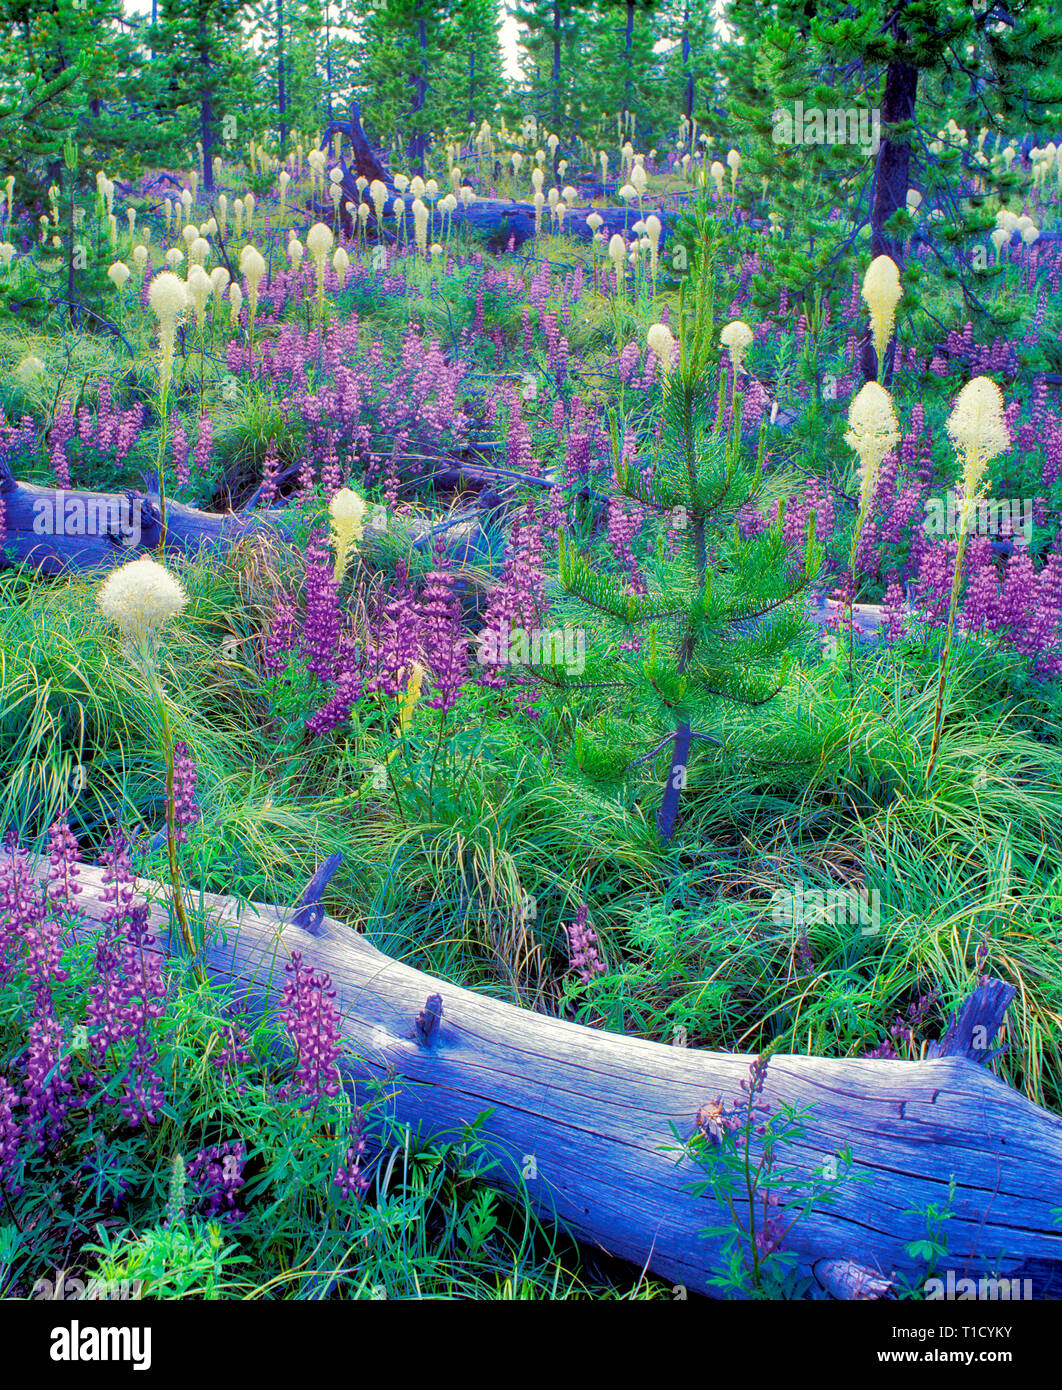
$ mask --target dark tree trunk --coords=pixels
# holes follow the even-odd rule
[[[474,107],[475,93],[475,50],[471,47],[469,55],[469,98],[468,117],[470,125],[475,125],[475,111]]]
[[[679,727],[672,746],[672,755],[667,782],[658,812],[657,825],[662,840],[667,844],[672,838],[676,821],[680,797],[688,765],[692,736],[690,723],[684,721]]]
[[[202,145],[203,173],[204,189],[214,190],[213,154],[214,150],[213,134],[214,126],[213,97],[213,76],[211,62],[211,48],[205,8],[200,8],[197,39],[200,73],[200,141]]]
[[[421,114],[426,104],[427,88],[427,47],[426,22],[424,18],[419,18],[417,25],[417,36],[419,51],[419,65],[409,80],[413,89],[413,100],[411,108],[414,129],[411,134],[408,147],[408,154],[410,165],[415,168],[422,178],[425,173],[425,154],[427,142],[426,132],[419,128]]]
[[[327,94],[327,107],[328,123],[333,124],[333,76],[330,34],[330,3],[326,3],[325,8],[326,38],[326,62]]]
[[[684,113],[692,128],[693,113],[695,98],[695,87],[693,75],[689,70],[691,51],[689,31],[689,0],[686,0],[683,19],[682,50],[682,57],[683,67],[687,74],[684,101]]]
[[[280,140],[282,152],[287,143],[288,135],[288,128],[286,120],[287,101],[286,95],[285,46],[284,13],[283,0],[276,0],[277,43],[278,55],[278,107]]]
[[[553,58],[551,79],[552,124],[554,130],[560,122],[560,88],[561,66],[561,39],[560,6],[559,0],[554,0],[553,11]]]
[[[906,137],[890,138],[890,126],[914,120],[917,99],[918,69],[895,57],[887,66],[881,112],[882,138],[877,157],[871,199],[872,257],[889,256],[902,272],[904,261],[904,242],[886,231],[885,224],[896,211],[905,207],[909,182],[911,151]],[[871,335],[867,333],[861,345],[861,366],[865,380],[880,380],[884,386],[891,382],[896,340],[890,344],[885,363],[877,363]],[[900,22],[904,6],[897,13],[893,36],[898,44],[905,44],[909,37]]]
[[[627,16],[625,30],[625,57],[624,114],[627,118],[631,112],[633,83],[632,78],[632,56],[634,21],[635,0],[626,0]]]

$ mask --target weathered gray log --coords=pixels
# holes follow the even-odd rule
[[[513,234],[518,249],[534,235],[535,211],[533,203],[499,199],[474,199],[467,205],[461,202],[449,215],[449,225],[457,232],[467,223],[478,234],[498,232],[505,226]],[[662,225],[661,242],[662,247],[675,221],[675,212],[649,205],[640,210],[636,203],[627,208],[617,207],[568,206],[564,213],[564,232],[588,238],[594,233],[587,220],[594,212],[602,219],[601,232],[609,236],[619,232],[632,240],[634,223],[651,215],[657,216]],[[407,195],[404,217],[406,240],[413,234],[413,218]],[[541,228],[545,234],[554,224],[548,203],[542,209]],[[444,215],[432,210],[432,227],[441,227]],[[385,223],[396,220],[389,202],[385,215]]]
[[[628,1038],[533,1013],[431,977],[382,954],[352,928],[325,915],[313,931],[293,924],[293,911],[206,894],[208,974],[253,1004],[275,1011],[292,950],[331,977],[350,1055],[343,1063],[345,1083],[386,1082],[387,1107],[394,1120],[426,1138],[453,1133],[485,1114],[480,1134],[500,1162],[480,1175],[488,1184],[513,1192],[523,1180],[538,1213],[563,1222],[578,1238],[696,1292],[712,1294],[711,1277],[726,1266],[721,1239],[699,1233],[725,1219],[720,1206],[687,1190],[701,1170],[662,1149],[694,1131],[698,1109],[709,1099],[737,1097],[751,1058]],[[926,1221],[913,1210],[947,1203],[949,1183],[955,1181],[945,1265],[963,1276],[1031,1279],[1034,1299],[1062,1297],[1062,1230],[1055,1210],[1062,1205],[1062,1119],[1038,1107],[966,1057],[948,1056],[920,1063],[793,1056],[771,1059],[763,1097],[772,1104],[811,1105],[806,1137],[778,1156],[808,1178],[848,1144],[861,1181],[845,1181],[833,1206],[802,1216],[785,1240],[799,1267],[840,1296],[880,1296],[898,1275],[917,1278],[922,1267],[904,1248],[926,1234]],[[160,885],[144,882],[161,951],[170,940],[170,918]],[[80,909],[87,919],[99,919],[102,870],[85,866]],[[198,912],[199,894],[188,893],[189,914]]]
[[[157,556],[161,531],[157,495],[52,489],[0,476],[0,492],[6,505],[4,533],[0,539],[0,569],[29,565],[40,575],[119,566],[146,552]],[[168,499],[165,557],[191,557],[203,550],[223,551],[241,538],[270,531],[283,538],[290,535],[288,514],[281,509],[223,514],[208,512]],[[480,517],[469,512],[435,526],[415,519],[405,527],[413,546],[422,549],[441,536],[458,570],[471,566],[500,573],[502,559]],[[880,638],[880,606],[855,604],[852,611],[857,640],[863,645],[874,645]],[[839,606],[818,595],[807,613],[810,624],[821,627],[836,620]],[[505,476],[504,470],[481,469],[482,477]],[[366,524],[364,535],[370,544],[379,534]],[[78,530],[86,534],[77,534],[70,525],[76,515]],[[527,478],[548,487],[550,480]],[[130,517],[136,516],[136,526],[130,529]],[[37,529],[47,520],[47,529]]]
[[[136,558],[138,553],[157,550],[161,536],[158,495],[133,492],[107,493],[49,488],[0,476],[0,490],[5,506],[4,530],[0,545],[0,568],[15,567],[26,561],[41,574],[56,574],[65,570],[115,566]],[[290,520],[281,510],[242,514],[205,512],[170,499],[166,505],[167,516],[166,555],[193,555],[203,549],[223,549],[239,538],[264,528],[286,532]]]
[[[157,555],[161,533],[158,496],[151,493],[106,493],[48,488],[5,477],[0,468],[0,491],[6,511],[0,545],[0,569],[29,564],[38,574],[53,575],[64,571],[115,567],[149,551]],[[290,536],[290,515],[281,508],[238,513],[212,513],[167,499],[166,557],[193,556],[203,550],[223,551],[238,540],[255,533]],[[489,538],[473,516],[466,515],[435,525],[414,519],[404,527],[414,546],[423,548],[441,534],[458,564],[490,554]],[[363,532],[369,541],[378,534],[367,524]]]

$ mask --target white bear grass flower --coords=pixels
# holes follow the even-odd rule
[[[332,522],[332,537],[336,555],[334,578],[337,584],[341,579],[345,569],[351,545],[362,537],[364,519],[368,502],[351,488],[342,488],[335,493],[329,503],[329,509]]]
[[[651,325],[647,333],[647,343],[649,350],[653,352],[659,361],[663,375],[667,376],[673,367],[676,342],[670,328],[661,322]]]
[[[754,337],[753,331],[747,324],[740,320],[736,320],[726,324],[721,333],[721,344],[729,350],[734,364],[735,381],[739,372],[746,351],[753,341]]]
[[[167,839],[173,909],[189,954],[194,957],[198,948],[190,927],[184,906],[176,839],[175,752],[166,699],[161,683],[158,666],[158,644],[162,627],[185,608],[189,598],[180,581],[166,568],[148,556],[142,556],[115,569],[104,579],[97,591],[96,602],[102,614],[117,625],[124,641],[127,655],[140,671],[151,693],[157,714],[161,745],[166,767]]]
[[[169,620],[181,612],[188,600],[186,592],[178,579],[166,568],[148,556],[142,555],[137,559],[115,569],[104,579],[97,593],[97,604],[104,616],[117,625],[123,637],[136,652],[149,656],[154,655],[161,630]]]
[[[45,365],[37,356],[29,355],[15,368],[15,374],[21,385],[28,389],[37,383],[45,373]]]

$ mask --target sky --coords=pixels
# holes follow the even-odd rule
[[[505,15],[505,19],[501,29],[501,42],[506,75],[511,78],[519,78],[517,38],[519,27],[515,19],[508,12],[504,0],[500,0],[500,8]]]

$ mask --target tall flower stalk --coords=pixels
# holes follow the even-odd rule
[[[997,384],[983,375],[970,381],[961,391],[947,423],[947,430],[962,468],[962,487],[963,501],[959,521],[957,549],[944,646],[942,650],[933,732],[925,780],[928,786],[936,761],[943,718],[946,679],[970,516],[982,494],[982,486],[989,462],[1007,449],[1011,441],[1004,419],[1002,394]]]
[[[853,679],[854,630],[852,622],[852,605],[854,600],[856,559],[863,527],[876,489],[882,461],[887,453],[900,440],[900,431],[889,393],[876,382],[867,382],[853,401],[849,413],[849,429],[844,439],[858,456],[861,483],[860,504],[850,552],[849,581],[845,615],[849,631],[849,685]]]
[[[162,627],[187,604],[187,594],[178,580],[164,567],[145,555],[114,570],[101,584],[97,594],[97,602],[101,612],[118,626],[127,656],[143,677],[152,695],[159,717],[162,747],[166,768],[167,844],[173,908],[189,954],[195,955],[196,947],[186,915],[181,888],[177,847],[179,837],[177,811],[175,751],[166,697],[162,688],[158,665],[159,645]]]
[[[890,257],[882,255],[875,258],[867,269],[862,286],[862,295],[870,314],[877,365],[877,376],[879,381],[885,376],[885,356],[893,333],[896,307],[903,293],[898,267]]]
[[[149,289],[149,302],[158,323],[160,354],[159,383],[159,444],[157,468],[158,474],[160,521],[160,550],[164,553],[167,527],[164,464],[167,435],[169,389],[172,378],[173,358],[178,324],[189,307],[187,288],[182,280],[171,271],[164,271],[154,278]]]
[[[315,261],[317,280],[317,312],[319,329],[323,328],[324,308],[324,282],[327,259],[332,249],[334,238],[331,229],[322,223],[316,223],[307,234],[306,245]]]

